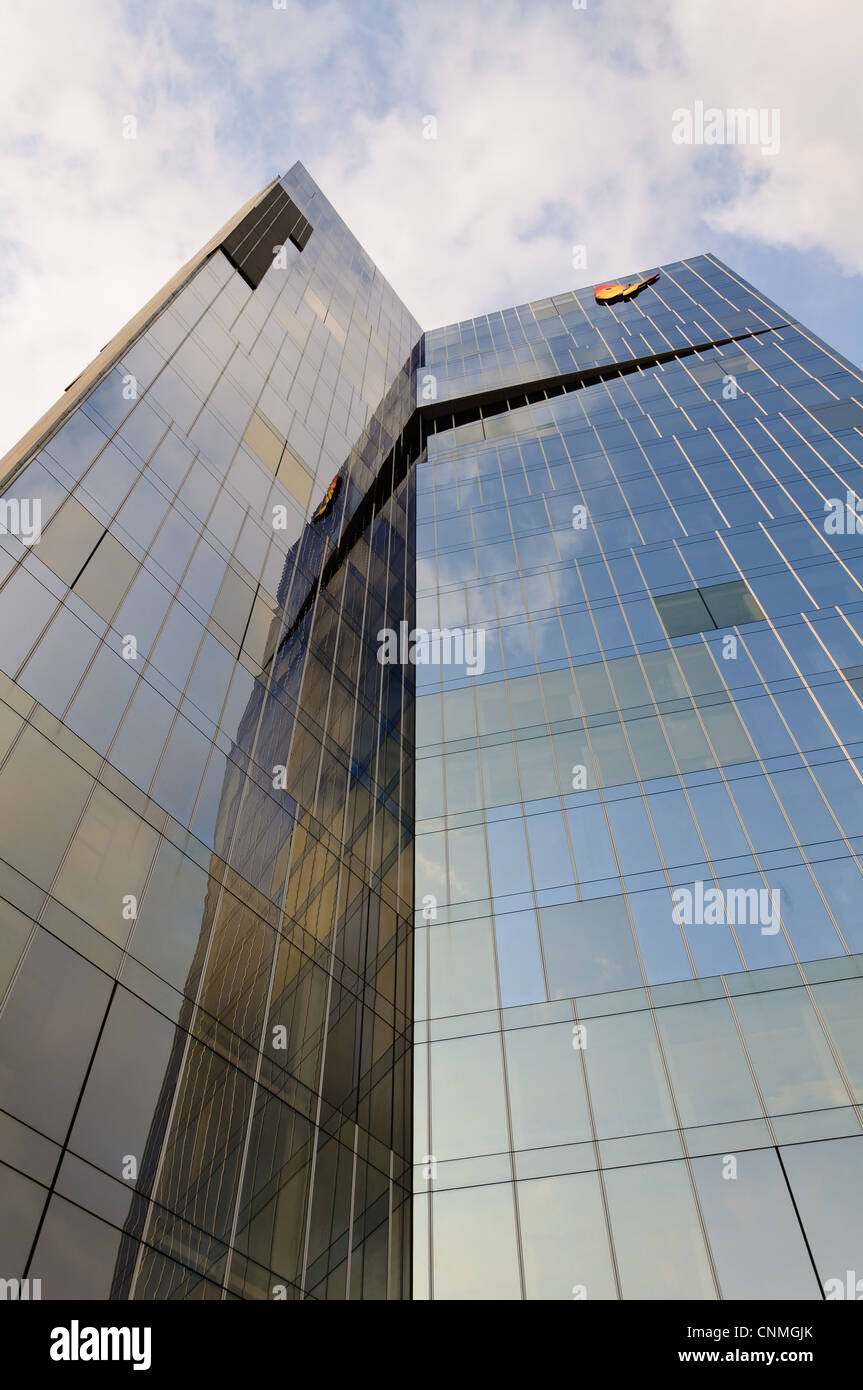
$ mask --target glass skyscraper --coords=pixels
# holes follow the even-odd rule
[[[102,353],[0,467],[0,1276],[50,1299],[810,1299],[846,1297],[863,1265],[863,878],[863,564],[863,376],[710,254],[424,333],[299,164],[248,203]]]

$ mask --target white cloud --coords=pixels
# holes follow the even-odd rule
[[[300,158],[421,322],[428,327],[708,249],[715,232],[834,257],[840,272],[862,273],[858,56],[861,22],[856,0],[825,0],[816,8],[797,0],[727,0],[719,7],[686,0],[619,0],[575,10],[564,0],[522,5],[513,0],[440,0],[434,5],[396,4],[392,12],[334,0],[305,9],[295,0],[282,12],[265,0],[159,1],[125,10],[105,0],[21,6],[6,0],[0,90],[0,275],[2,416],[0,453],[25,431],[112,335],[253,190]],[[780,108],[782,145],[774,159],[748,147],[685,148],[671,142],[671,112],[698,100],[717,106]],[[138,140],[122,140],[122,116],[138,116]],[[588,268],[572,269],[572,244],[587,245]],[[438,117],[438,140],[423,140],[421,118]]]
[[[317,177],[338,192],[339,207],[424,324],[438,323],[707,249],[711,230],[728,231],[772,244],[827,251],[844,271],[863,272],[863,246],[857,233],[863,202],[857,173],[860,115],[857,47],[850,36],[863,33],[855,2],[817,7],[787,0],[726,0],[721,7],[669,0],[664,5],[621,3],[576,12],[566,5],[526,8],[500,0],[466,6],[452,1],[416,10],[404,32],[404,70],[413,75],[440,127],[437,142],[421,140],[420,108],[362,120],[350,147],[334,144],[322,160]],[[782,143],[774,158],[751,146],[686,148],[671,142],[672,111],[698,101],[722,107],[780,108]],[[535,220],[549,202],[560,209],[554,232],[522,242],[522,223]],[[569,257],[572,242],[586,242],[590,259],[586,272],[572,272]]]

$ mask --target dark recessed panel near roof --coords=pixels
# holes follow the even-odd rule
[[[222,251],[252,289],[257,288],[267,270],[272,264],[278,248],[289,241],[301,251],[305,248],[312,231],[312,226],[280,185],[276,184],[228,236],[222,244]]]
[[[715,357],[690,365],[689,370],[696,379],[702,382],[706,382],[723,379],[727,376],[735,376],[748,371],[757,370],[758,364],[744,354],[736,354],[723,357]]]
[[[863,428],[863,407],[851,398],[847,398],[815,406],[808,407],[811,414],[827,429],[833,431],[852,428]]]
[[[700,588],[694,588],[669,594],[654,596],[654,601],[667,633],[671,638],[763,620],[765,615],[754,595],[743,580],[735,580]]]

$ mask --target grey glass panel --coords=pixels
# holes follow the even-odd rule
[[[656,1016],[667,1059],[681,1121],[684,1126],[707,1125],[760,1116],[761,1108],[729,1007],[725,1000],[714,1000],[657,1009]]]
[[[207,528],[226,548],[231,549],[235,543],[244,515],[242,507],[224,490],[220,495],[207,521]]]
[[[22,1278],[32,1243],[45,1202],[47,1194],[45,1189],[5,1164],[0,1164],[0,1249],[5,1279]]]
[[[227,566],[227,562],[204,536],[199,542],[188,568],[183,578],[183,590],[188,594],[207,611],[211,611],[222,582]]]
[[[0,701],[0,759],[4,758],[16,736],[22,727],[24,721],[8,705]]]
[[[708,849],[714,859],[730,856],[743,856],[749,854],[749,846],[737,815],[728,793],[721,783],[714,783],[690,787],[689,794],[692,807]]]
[[[598,1178],[593,1173],[580,1173],[519,1183],[517,1193],[525,1278],[525,1294],[528,1299],[561,1300],[584,1297],[589,1300],[614,1299],[617,1295]]]
[[[603,786],[612,786],[636,781],[636,773],[627,747],[622,725],[616,723],[598,727],[591,727],[590,738],[598,770],[599,784]]]
[[[136,1160],[139,1173],[175,1035],[175,1025],[120,987],[115,993],[88,1077],[69,1142],[72,1150],[120,1180],[127,1176],[124,1169],[130,1157]],[[125,1083],[134,1075],[134,1087]]]
[[[261,1156],[255,1166],[247,1165],[240,1221],[236,1238],[237,1248],[253,1255],[263,1265],[292,1280],[298,1280],[301,1276],[305,1238],[304,1207],[306,1174],[302,1162],[310,1128],[273,1098],[259,1095],[251,1127],[251,1151]],[[266,1200],[277,1182],[277,1194]],[[271,1284],[267,1280],[265,1296],[270,1296]],[[377,1296],[386,1297],[386,1283],[384,1288]]]
[[[35,883],[47,889],[70,838],[92,784],[92,779],[79,766],[56,749],[48,740],[30,727],[23,732],[0,776],[0,842],[2,857]]]
[[[486,900],[489,895],[488,874],[484,849],[484,837],[481,827],[452,832],[448,835],[449,858],[449,901],[454,903],[461,901]]]
[[[565,819],[560,811],[532,815],[526,817],[525,823],[529,845],[534,884],[537,890],[573,884],[573,873],[566,832]]]
[[[99,638],[64,606],[58,612],[19,677],[19,684],[56,716],[61,716],[96,648]]]
[[[560,720],[576,718],[580,717],[580,710],[576,696],[574,679],[570,670],[567,668],[559,670],[542,672],[542,686],[548,709],[548,718],[553,723]]]
[[[218,341],[212,345],[206,342],[199,331],[189,335],[179,347],[174,357],[174,363],[184,377],[191,381],[203,399],[207,398],[219,375],[220,367],[218,357]],[[197,317],[197,309],[189,318],[190,323]]]
[[[103,1218],[118,1227],[124,1226],[129,1216],[134,1194],[133,1183],[128,1179],[114,1179],[93,1165],[78,1158],[68,1150],[64,1157],[56,1181],[55,1191],[61,1196],[69,1199],[93,1214]]]
[[[201,782],[210,748],[209,740],[180,715],[171,734],[160,769],[153,786],[152,797],[182,823],[188,823]]]
[[[104,532],[103,526],[74,498],[69,498],[48,526],[39,545],[38,556],[66,585],[71,585]]]
[[[848,1105],[849,1099],[811,1004],[803,989],[790,989],[755,995],[741,995],[735,999],[735,1008],[766,1104],[772,1114],[792,1113],[824,1107]]]
[[[150,466],[152,472],[169,485],[171,491],[176,492],[179,488],[188,471],[193,458],[193,453],[183,441],[179,433],[172,429],[161,443],[153,456]]]
[[[199,647],[203,633],[202,625],[179,603],[174,603],[151,657],[152,663],[160,674],[166,677],[177,692],[181,692],[185,686]]]
[[[199,531],[175,511],[170,511],[151,548],[150,557],[153,567],[158,566],[175,580],[180,579],[196,544]]]
[[[703,770],[716,764],[706,739],[698,717],[695,711],[681,711],[663,715],[662,722],[668,740],[682,773]]]
[[[724,766],[755,759],[755,752],[736,711],[731,704],[706,707],[699,711],[715,753],[717,762]]]
[[[676,653],[668,651],[646,652],[643,661],[654,699],[658,702],[685,697],[688,693],[686,684],[675,660]]]
[[[116,616],[115,630],[123,636],[130,635],[135,637],[140,658],[146,655],[161,626],[171,601],[171,594],[157,579],[143,568],[134,580],[128,595]]]
[[[609,802],[607,812],[611,825],[617,857],[622,874],[642,872],[658,867],[659,861],[654,837],[643,800],[638,797],[625,797]],[[622,899],[617,906],[622,907]]]
[[[795,948],[798,958],[803,960],[824,958],[841,954],[841,946],[832,923],[812,877],[804,866],[792,866],[772,871],[769,877],[771,889],[777,893],[783,923]]]
[[[203,928],[205,900],[210,882],[205,872],[167,841],[162,841],[129,947],[132,955],[178,989],[184,989]]]
[[[825,1019],[830,1036],[839,1054],[840,1061],[850,1083],[855,1101],[863,1101],[863,1032],[860,1025],[863,1018],[863,979],[859,978],[833,981],[814,986],[812,991],[817,1005]]]
[[[849,947],[852,952],[863,952],[863,921],[859,912],[859,897],[863,884],[860,870],[854,860],[831,860],[815,867],[819,883]]]
[[[816,417],[825,428],[831,431],[863,427],[863,407],[855,400],[849,399],[809,407],[810,413]]]
[[[0,998],[4,994],[11,980],[33,928],[33,921],[3,899],[0,899]]]
[[[78,480],[87,466],[107,443],[107,436],[81,412],[75,412],[52,437],[46,447],[46,453],[59,462],[70,476]]]
[[[75,584],[75,592],[106,621],[110,621],[120,600],[125,592],[138,568],[138,562],[110,533],[106,533]]]
[[[819,1286],[776,1153],[772,1150],[749,1150],[733,1156],[734,1168],[721,1153],[693,1160],[693,1170],[723,1297],[727,1299],[819,1299]]]
[[[118,1229],[98,1219],[55,1194],[52,1198],[33,1258],[33,1267],[39,1269],[43,1282],[43,1294],[57,1300],[67,1299],[104,1300],[109,1299],[121,1235]]]
[[[629,901],[647,983],[654,984],[687,979],[693,974],[692,966],[687,956],[682,931],[669,912],[670,896],[666,888],[631,893]]]
[[[145,399],[141,399],[118,432],[117,438],[133,451],[141,461],[146,461],[151,457],[157,444],[167,430],[167,423],[156,413]]]
[[[681,1162],[667,1162],[606,1171],[605,1179],[614,1243],[623,1299],[715,1299],[716,1293],[686,1166]]]
[[[605,1138],[653,1132],[674,1127],[676,1122],[658,1044],[650,1015],[642,1010],[632,1013],[593,1018],[585,1023],[586,1043],[584,1050],[592,1108],[598,1136]]]
[[[586,1100],[580,1052],[573,1047],[573,1024],[556,1024],[551,1026],[508,1030],[504,1036],[514,1149],[580,1142],[592,1138]]]
[[[105,424],[108,428],[106,432],[111,433],[130,411],[134,404],[134,396],[130,399],[125,387],[124,376],[120,370],[111,370],[86,399],[85,406],[87,412],[96,416],[100,425]]]
[[[509,1147],[504,1090],[500,1036],[493,1034],[451,1040],[434,1044],[431,1049],[432,1149],[438,1160],[506,1151]]]
[[[230,567],[226,573],[222,588],[213,609],[212,618],[236,643],[241,643],[251,611],[255,591]]]
[[[723,687],[723,682],[709,651],[704,645],[700,644],[684,644],[676,648],[673,653],[669,652],[664,654],[669,664],[677,662],[682,670],[688,688],[693,696],[709,692],[720,691]]]
[[[604,666],[599,662],[576,667],[575,676],[585,716],[615,710],[615,702]]]
[[[112,529],[122,541],[128,536],[145,549],[149,547],[168,509],[169,503],[164,494],[166,490],[163,485],[155,486],[146,475],[142,474],[118,515]]]
[[[738,580],[707,587],[700,591],[703,599],[717,627],[722,627],[762,620],[765,615],[753,594],[742,580]]]
[[[111,980],[43,930],[36,932],[0,1020],[0,1106],[48,1136],[62,1142],[74,1109],[111,990]]]
[[[511,726],[504,682],[483,683],[476,687],[477,716],[480,734],[502,730]]]
[[[594,805],[567,811],[567,815],[573,852],[575,857],[579,880],[583,882],[617,876],[617,866],[604,812],[601,806]]]
[[[446,784],[447,810],[449,814],[478,807],[481,803],[478,762],[476,751],[472,749],[464,752],[446,754]]]
[[[468,1012],[473,1010],[498,1007],[492,926],[488,919],[475,922],[460,923],[453,927],[440,923],[432,925],[429,936],[430,960],[429,964],[430,1016],[435,1017]]]
[[[626,727],[637,765],[639,775],[642,780],[670,775],[675,771],[674,762],[664,735],[661,721],[654,716],[628,720]]]
[[[650,705],[650,693],[639,663],[635,658],[623,658],[610,662],[608,666],[618,703],[623,710],[630,706]]]
[[[54,895],[75,913],[118,944],[125,944],[134,918],[130,914],[129,894],[137,900],[141,893],[158,843],[157,832],[108,791],[98,785],[78,828],[53,891]]]
[[[100,753],[105,754],[112,741],[137,679],[134,663],[125,660],[104,645],[97,654],[92,665],[67,714],[66,722],[71,729]]]
[[[508,913],[496,912],[495,929],[501,1007],[546,1000],[546,993],[535,911],[531,909],[527,911]]]
[[[212,722],[218,722],[234,664],[227,650],[209,633],[205,633],[204,638],[187,691],[187,699],[194,703]]]
[[[593,789],[599,784],[594,768],[594,761],[586,730],[577,729],[562,733],[558,732],[552,735],[551,739],[558,775],[560,787],[564,795],[571,790]],[[557,789],[551,788],[552,793]]]
[[[40,506],[40,522],[42,530],[68,495],[67,489],[57,475],[62,473],[55,462],[44,455],[39,455],[28,464],[13,482],[4,488],[2,493],[4,500],[20,499],[19,520],[35,521],[32,505],[38,499]]]
[[[863,1136],[782,1147],[781,1155],[823,1287],[828,1280],[837,1280],[847,1289],[849,1271],[857,1278],[861,1278],[861,1251],[863,1247]],[[827,1291],[834,1298],[841,1296],[835,1286]]]
[[[417,821],[444,815],[445,811],[443,772],[443,760],[437,756],[422,760],[416,771],[416,797],[415,812]]]
[[[149,789],[176,713],[175,707],[145,681],[140,681],[126,716],[109,755],[110,762],[145,792]]]
[[[116,446],[110,443],[92,466],[78,488],[78,495],[84,506],[94,511],[94,514],[109,521],[123,501],[138,476],[138,471]]]
[[[434,1298],[439,1299],[517,1299],[521,1297],[513,1197],[511,1184],[503,1184],[459,1189],[436,1193],[433,1199],[434,1245]]]
[[[549,979],[550,998],[560,998],[639,986],[642,981],[624,900],[621,895],[540,909],[541,931]]]
[[[13,678],[22,661],[38,638],[57,606],[57,599],[26,570],[19,566],[0,592],[0,668]]]
[[[281,615],[277,605],[267,598],[259,591],[254,604],[252,614],[243,641],[243,648],[253,662],[261,667],[265,666],[272,656],[281,635]]]
[[[545,723],[538,678],[534,676],[528,676],[509,682],[510,703],[512,715],[512,725],[515,729]],[[464,705],[468,719],[470,718],[470,704],[465,700]],[[454,737],[449,732],[449,724],[447,724],[447,737]],[[531,659],[526,652],[527,659]]]
[[[697,590],[688,590],[679,593],[655,596],[654,601],[669,637],[673,638],[706,630],[712,629],[714,625],[709,613]]]
[[[157,404],[183,431],[188,430],[202,407],[202,401],[192,388],[183,381],[173,367],[167,366],[161,372],[148,391],[148,400]]]
[[[551,743],[547,737],[540,736],[526,740],[519,740],[516,744],[516,748],[523,801],[528,801],[557,794],[558,789]]]

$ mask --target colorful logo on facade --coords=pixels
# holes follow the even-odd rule
[[[595,302],[600,303],[612,303],[632,298],[644,287],[657,281],[661,273],[657,272],[642,279],[626,283],[616,283],[600,285],[595,288]]]
[[[311,517],[311,522],[316,522],[322,519],[328,515],[340,490],[342,480],[340,475],[336,475],[331,482],[322,501]]]

